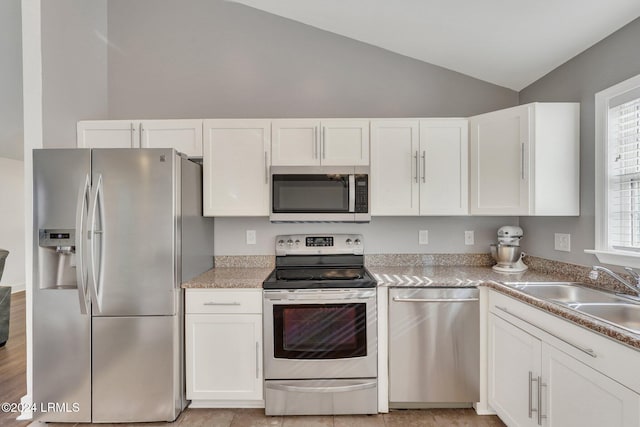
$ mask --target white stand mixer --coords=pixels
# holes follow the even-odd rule
[[[499,228],[497,233],[498,237],[498,244],[490,244],[491,254],[497,264],[492,267],[493,270],[504,273],[517,273],[525,271],[529,268],[523,263],[522,259],[525,254],[521,250],[519,243],[523,235],[523,229],[517,226],[504,226]]]

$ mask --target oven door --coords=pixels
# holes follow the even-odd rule
[[[265,375],[267,379],[328,378],[332,379],[377,377],[377,350],[376,289],[305,289],[303,290],[264,290],[264,345]]]

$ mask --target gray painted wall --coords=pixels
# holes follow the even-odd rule
[[[41,0],[42,32],[43,113],[43,146],[48,147],[76,147],[76,121],[96,117],[107,118],[107,0]]]
[[[468,116],[517,104],[517,92],[353,40],[240,5],[208,0],[175,1],[171,0],[109,0],[108,16],[109,42],[109,119],[133,118],[354,117],[423,117]],[[517,223],[517,218],[376,218],[368,225],[342,224],[272,224],[265,218],[217,218],[215,230],[215,255],[274,254],[274,235],[301,232],[359,232],[365,234],[367,253],[441,253],[488,252],[488,244],[495,239],[496,229],[501,225]],[[430,244],[422,247],[417,244],[419,229],[430,230]],[[476,246],[464,246],[464,230],[476,230]],[[257,245],[245,245],[245,230],[257,230]]]
[[[517,104],[517,92],[451,71],[251,8],[218,0],[109,0],[109,118],[198,118],[349,117],[415,117],[468,116]]]
[[[636,19],[623,28],[556,69],[520,92],[520,104],[538,101],[561,101],[580,102],[581,106],[580,130],[581,134],[581,157],[580,161],[581,173],[581,209],[579,217],[560,218],[556,217],[521,217],[520,222],[527,237],[523,242],[524,250],[533,255],[584,265],[590,265],[598,262],[595,256],[583,253],[584,249],[594,249],[595,242],[595,93],[640,73],[640,19]],[[554,233],[571,233],[571,252],[560,252],[553,249]]]
[[[21,0],[1,0],[0,5],[0,144],[0,157],[18,160],[23,160],[23,129],[22,60],[21,25]]]
[[[518,225],[518,218],[486,217],[375,217],[369,224],[270,224],[268,218],[215,218],[215,255],[271,255],[275,253],[275,236],[279,234],[310,233],[358,233],[363,234],[365,245],[365,252],[370,254],[393,253],[489,253],[489,244],[495,242],[497,229],[504,225]],[[418,230],[429,230],[429,245],[418,245]],[[464,230],[475,230],[475,245],[464,245]],[[257,230],[257,241],[255,245],[246,245],[246,230]]]

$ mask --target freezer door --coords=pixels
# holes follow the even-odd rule
[[[85,185],[90,173],[90,149],[43,149],[33,151],[33,208],[34,218],[32,310],[33,314],[33,386],[34,420],[54,422],[91,422],[91,317],[86,312],[86,303],[78,283],[83,280],[84,273],[79,266],[80,248],[74,254],[66,255],[56,252],[55,239],[46,243],[53,246],[39,246],[39,230],[62,229],[76,232],[77,208],[84,214],[86,205],[78,203],[84,196]]]
[[[93,401],[93,423],[173,421],[181,411],[179,359],[178,354],[178,316],[144,316],[140,317],[93,317],[93,381],[92,385]]]
[[[93,311],[95,316],[173,315],[176,311],[176,297],[178,289],[177,270],[176,236],[178,217],[176,202],[179,195],[179,158],[171,149],[93,149],[92,154],[92,192],[90,203],[88,226],[91,239],[88,263],[94,298]]]

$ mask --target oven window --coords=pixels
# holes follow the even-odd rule
[[[273,178],[273,213],[340,213],[349,212],[349,190],[348,175],[281,175],[275,174]]]
[[[366,303],[350,303],[348,304],[312,304],[290,305],[275,305],[273,309],[274,323],[274,356],[278,358],[299,359],[330,359],[359,357],[366,356],[367,349],[366,336]]]

